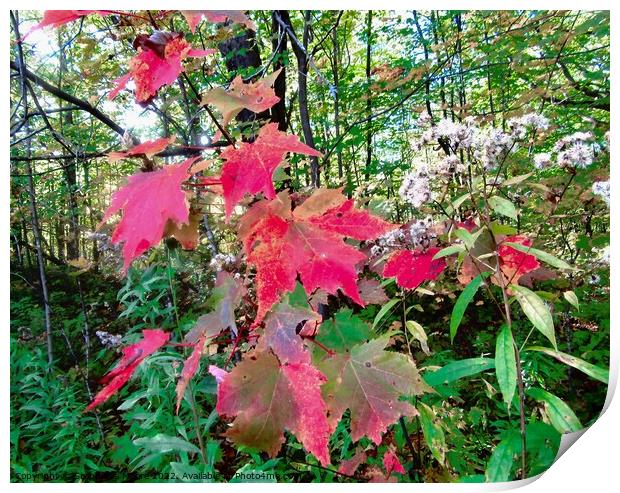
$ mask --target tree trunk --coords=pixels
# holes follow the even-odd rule
[[[48,363],[51,368],[54,358],[51,319],[51,314],[42,246],[41,233],[37,211],[36,198],[32,167],[30,161],[26,161],[26,173],[28,180],[28,184],[29,206],[31,218],[31,225],[35,241],[39,271],[40,283],[44,308]],[[26,69],[24,61],[24,57],[21,44],[16,45],[18,53],[18,64],[21,82],[22,100],[25,113],[28,111],[28,94],[26,84]],[[17,12],[11,11],[11,19],[16,39],[21,39]],[[26,151],[26,157],[30,158],[32,154],[31,138],[27,138],[25,143]],[[30,135],[30,130],[28,121],[26,121],[25,126],[26,135]]]
[[[429,54],[426,41],[421,27],[418,18],[417,11],[413,11],[414,20],[420,43],[422,44],[425,60],[427,63],[429,59]],[[433,115],[431,106],[430,93],[430,79],[428,75],[425,80],[425,98],[427,113],[433,122]]]
[[[370,168],[372,161],[372,116],[371,85],[371,58],[372,36],[372,19],[373,11],[369,9],[367,16],[366,35],[367,39],[366,48],[366,69],[365,71],[367,87],[366,113],[368,121],[367,123],[366,142],[366,156],[365,179],[367,182],[370,177]]]
[[[262,64],[261,57],[255,37],[255,32],[247,28],[241,35],[222,41],[218,46],[220,52],[226,61],[226,66],[230,73],[244,72],[244,69],[253,68],[259,68]],[[244,108],[236,117],[237,121],[242,122],[253,122],[259,119],[270,119],[269,110],[258,114]],[[259,75],[255,73],[252,79],[256,78]]]
[[[301,44],[294,31],[288,11],[284,10],[279,13],[282,22],[286,25],[294,54],[296,56],[298,68],[298,97],[300,116],[300,121],[305,142],[309,146],[315,148],[312,130],[310,122],[308,107],[308,90],[307,85],[308,63],[308,47],[310,35],[310,19],[311,11],[305,11],[304,16],[304,26]],[[311,185],[314,187],[320,187],[320,178],[318,157],[311,155]]]
[[[335,141],[338,142],[340,137],[340,128],[339,83],[339,50],[338,30],[334,29],[332,34],[333,44],[333,56],[332,69],[335,89],[334,102],[334,117]],[[338,177],[341,183],[342,182],[344,169],[343,171],[342,151],[339,147],[336,152],[338,171]]]
[[[54,359],[53,351],[52,331],[51,322],[51,312],[49,302],[49,298],[42,245],[41,236],[37,211],[36,199],[32,168],[30,162],[26,161],[26,172],[28,176],[28,183],[29,205],[31,217],[31,225],[34,237],[38,263],[40,283],[44,308],[46,334],[48,361],[50,367]],[[30,155],[30,142],[27,143],[28,149],[27,155]],[[26,128],[26,133],[30,130]]]
[[[274,57],[274,70],[282,69],[274,84],[275,95],[281,99],[271,109],[271,121],[277,123],[279,131],[286,131],[288,124],[286,106],[286,69],[282,58],[287,49],[287,38],[285,30],[277,21],[277,11],[272,11],[272,50]]]
[[[67,256],[70,259],[76,259],[80,257],[79,246],[79,224],[77,200],[76,196],[77,184],[76,159],[70,158],[64,161],[63,171],[68,192],[69,226],[69,237],[67,242],[66,240]],[[62,91],[63,76],[67,69],[66,56],[61,31],[58,31],[59,53],[59,77],[58,86]],[[61,117],[61,134],[66,134],[65,127],[69,127],[73,125],[73,111],[65,111]],[[59,108],[63,108],[63,100],[59,98]]]
[[[64,224],[60,218],[56,221],[54,221],[54,235],[56,238],[57,254],[58,260],[64,261],[66,257],[65,256],[66,249],[65,232]]]

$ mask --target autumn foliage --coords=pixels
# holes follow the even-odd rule
[[[351,438],[356,441],[365,436],[380,445],[383,433],[402,416],[416,416],[416,408],[400,398],[433,391],[419,376],[415,363],[406,355],[388,351],[390,336],[374,337],[364,323],[326,324],[311,305],[292,306],[288,298],[299,282],[309,300],[316,293],[337,296],[341,293],[358,306],[366,305],[360,293],[360,275],[368,258],[360,245],[400,228],[361,208],[340,189],[320,188],[307,195],[284,191],[276,193],[273,174],[290,153],[321,157],[321,153],[301,142],[297,136],[280,131],[275,123],[266,123],[251,141],[228,145],[218,154],[222,162],[220,177],[205,179],[191,171],[197,157],[127,177],[127,184],[115,192],[101,223],[107,222],[115,213],[123,212],[112,236],[113,242],[123,242],[124,269],[166,235],[183,228],[185,235],[197,239],[198,223],[190,223],[190,185],[195,178],[207,185],[216,184],[222,188],[211,191],[222,194],[228,221],[238,210],[237,229],[255,292],[255,317],[247,324],[257,343],[230,372],[212,368],[210,372],[219,375],[217,412],[234,420],[226,435],[234,443],[264,450],[275,457],[284,442],[284,431],[290,431],[324,466],[331,463],[327,441],[347,409],[351,412]],[[182,62],[186,57],[210,55],[211,50],[195,51],[181,34],[156,32],[150,36],[139,35],[134,44],[139,53],[131,60],[129,73],[117,80],[109,98],[115,97],[133,78],[136,102],[145,103],[153,99],[163,87],[174,82],[183,70]],[[190,381],[197,373],[206,341],[229,329],[238,338],[234,311],[246,281],[224,277],[219,283],[227,309],[218,309],[200,318],[190,336],[192,351],[184,363],[177,387],[177,412]],[[202,104],[213,104],[222,114],[224,127],[243,108],[260,113],[279,101],[271,88],[278,71],[264,79],[246,84],[237,77],[228,89],[214,88],[202,97]],[[386,278],[395,278],[399,287],[410,290],[437,278],[447,266],[445,258],[434,259],[440,248],[397,249],[387,258],[381,274]],[[120,364],[103,381],[111,381],[86,409],[97,407],[121,388],[144,358],[164,345],[170,336],[159,331],[144,331],[144,341],[126,348]],[[539,267],[534,257],[500,244],[498,250],[503,274],[517,276]],[[147,142],[108,156],[114,160],[143,156],[149,160],[173,142],[173,138]],[[383,460],[388,475],[405,472],[392,451]],[[185,14],[192,30],[203,13]],[[529,246],[527,237],[505,238]],[[315,340],[323,350],[311,351],[308,344]]]
[[[445,462],[445,438],[431,407],[419,402],[422,396],[453,397],[444,387],[462,376],[499,368],[497,388],[486,382],[486,392],[503,395],[508,411],[516,396],[524,413],[519,349],[512,336],[511,302],[552,343],[556,360],[569,356],[557,351],[552,314],[533,288],[533,281],[555,276],[544,264],[568,273],[573,267],[539,249],[535,233],[505,223],[520,220],[516,207],[500,193],[499,168],[488,198],[488,182],[471,180],[463,158],[467,153],[485,172],[500,167],[521,137],[547,128],[545,120],[524,117],[507,125],[511,130],[499,136],[499,129],[445,117],[436,125],[429,114],[420,116],[421,144],[446,153],[432,170],[422,159],[403,178],[399,195],[411,211],[433,202],[443,215],[432,224],[378,208],[371,198],[355,192],[341,180],[336,188],[314,185],[294,191],[290,185],[291,163],[312,159],[319,163],[331,157],[332,151],[279,126],[278,122],[257,118],[246,121],[238,133],[231,122],[247,111],[259,116],[281,101],[274,88],[283,70],[281,62],[258,76],[230,78],[225,86],[194,89],[189,79],[183,89],[199,111],[207,111],[217,129],[214,139],[195,139],[194,145],[178,146],[179,138],[171,135],[100,153],[111,162],[136,163],[141,167],[124,177],[110,196],[97,230],[111,229],[111,244],[122,247],[122,277],[164,243],[192,250],[200,246],[212,215],[203,206],[208,201],[221,209],[221,227],[229,238],[223,253],[211,244],[212,262],[221,256],[227,265],[196,291],[206,299],[196,320],[171,330],[144,328],[138,341],[123,348],[117,365],[98,382],[103,386],[84,410],[100,412],[153,353],[175,354],[176,419],[198,380],[208,376],[217,399],[215,410],[226,426],[220,437],[239,448],[263,451],[273,458],[282,453],[290,433],[323,469],[335,463],[340,475],[354,476],[358,468],[382,446],[382,453],[368,477],[387,482],[407,473],[394,446],[395,435],[413,450],[404,419],[417,419],[417,435],[426,440],[436,461]],[[194,34],[202,21],[255,29],[256,25],[241,11],[191,11],[164,11],[133,38],[133,55],[120,76],[109,85],[107,99],[128,97],[146,109],[165,102],[169,86],[182,81],[194,58],[217,57],[216,38],[198,44],[194,35],[162,30],[168,15],[177,14],[179,24]],[[497,336],[497,359],[479,357],[451,381],[450,366],[417,368],[416,360],[430,353],[424,328],[410,317],[414,310],[424,311],[412,297],[460,292],[451,316],[432,304],[453,341],[468,305],[480,289],[499,290],[505,323]],[[57,27],[92,16],[122,15],[114,10],[47,11],[34,29]],[[401,76],[404,69],[378,68],[371,74],[368,66],[368,93]],[[344,427],[356,453],[347,460],[332,453],[329,442]],[[451,188],[467,185],[467,194],[456,201],[444,200]],[[224,364],[207,361],[214,352],[226,353]],[[364,319],[358,314],[371,304],[377,309]],[[459,216],[457,208],[471,202],[471,208]],[[416,340],[421,351],[415,354],[409,341]],[[481,148],[476,148],[475,139],[486,135]],[[441,184],[442,195],[438,195],[433,180]],[[387,313],[392,324],[380,325]],[[556,204],[545,204],[554,215]],[[446,419],[459,420],[446,411]]]

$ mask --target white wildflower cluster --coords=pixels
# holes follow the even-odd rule
[[[474,118],[467,117],[464,123],[456,122],[449,119],[441,119],[437,124],[426,129],[422,135],[421,139],[423,144],[427,144],[434,141],[443,140],[454,150],[458,148],[468,148],[472,145],[477,129],[474,125]],[[425,126],[431,123],[429,118],[423,117],[428,114],[425,111],[418,120],[418,123]]]
[[[425,110],[420,113],[420,114],[417,120],[417,122],[418,126],[423,127],[430,125],[432,122],[431,118],[429,114],[426,110]]]
[[[586,168],[594,161],[595,147],[591,141],[593,137],[592,133],[588,132],[577,132],[561,139],[554,145],[554,150],[557,154],[557,165],[563,168]]]
[[[412,164],[411,169],[404,177],[399,190],[400,197],[417,209],[429,201],[434,197],[431,188],[432,179],[440,177],[451,177],[455,175],[464,173],[467,169],[466,165],[461,161],[457,155],[453,154],[439,160],[427,164],[424,160],[419,159]]]
[[[552,155],[549,153],[543,152],[545,153],[539,153],[534,155],[534,164],[537,169],[541,170],[547,168],[553,164]]]
[[[235,256],[231,254],[218,253],[210,260],[209,267],[215,271],[219,272],[228,267],[232,267],[236,260]]]
[[[455,174],[460,174],[464,173],[467,169],[466,165],[462,162],[460,158],[454,154],[446,157],[438,163],[435,167],[436,173],[445,176],[451,176]]]
[[[427,216],[425,219],[416,221],[408,228],[409,242],[417,249],[425,250],[430,247],[432,242],[437,236],[436,232],[432,228],[433,224],[431,216]]]
[[[412,205],[413,207],[418,208],[432,199],[430,176],[435,173],[431,173],[427,164],[423,162],[418,162],[413,165],[411,171],[405,175],[399,189],[399,194],[402,199]]]
[[[610,247],[609,245],[602,248],[597,249],[595,250],[598,256],[598,262],[605,265],[609,265],[610,263]]]
[[[605,181],[599,181],[595,182],[592,186],[592,193],[600,196],[606,203],[608,207],[610,204],[610,184],[609,180]]]
[[[515,140],[513,136],[498,129],[490,127],[486,129],[479,131],[476,135],[474,143],[474,156],[483,166],[487,171],[496,167],[500,164],[515,145]]]
[[[384,255],[393,249],[404,245],[406,240],[405,232],[401,229],[395,229],[397,230],[392,230],[376,239],[375,244],[371,248],[370,252],[372,257],[379,257]]]
[[[592,164],[596,153],[600,150],[600,146],[592,141],[594,137],[591,132],[576,132],[557,141],[551,152],[547,152],[534,155],[534,164],[537,169],[545,169],[556,164],[562,168],[585,168]],[[552,155],[555,154],[555,162]]]
[[[417,220],[408,227],[391,231],[380,237],[376,240],[370,251],[372,257],[380,257],[395,249],[410,248],[425,250],[430,247],[433,240],[438,236],[432,228],[433,224],[432,217],[428,215],[425,219]]]
[[[542,115],[534,113],[529,113],[519,117],[512,118],[507,122],[508,132],[491,127],[478,131],[474,140],[474,155],[478,161],[480,161],[486,170],[491,170],[498,166],[506,157],[509,152],[516,148],[518,142],[526,138],[529,131],[539,131],[549,129],[549,120]],[[539,157],[539,163],[543,164],[545,156]]]
[[[116,334],[111,334],[105,331],[100,330],[96,331],[96,335],[102,345],[108,348],[118,347],[120,344],[123,336]]]
[[[511,118],[507,123],[507,131],[490,127],[482,128],[476,125],[474,117],[469,116],[462,122],[454,122],[448,119],[442,119],[435,126],[431,126],[431,119],[425,110],[418,119],[418,124],[423,128],[427,127],[422,134],[418,147],[438,141],[446,143],[453,151],[460,149],[470,149],[474,151],[474,156],[483,166],[487,171],[496,168],[505,158],[508,153],[515,148],[518,142],[526,138],[529,131],[540,131],[549,129],[549,121],[545,116],[535,113],[528,113],[519,117]],[[442,162],[440,169],[446,170],[446,174],[456,166],[456,172],[459,172],[459,164],[454,157],[448,162]],[[542,158],[536,163],[542,167],[547,166],[547,161]],[[461,162],[460,167],[462,173],[464,166]]]
[[[529,113],[520,117],[512,118],[508,120],[507,124],[511,131],[511,134],[517,139],[524,139],[527,135],[528,130],[535,130],[537,131],[549,129],[549,120],[542,115],[534,113]]]

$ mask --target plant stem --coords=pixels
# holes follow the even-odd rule
[[[179,314],[178,316],[177,302],[175,290],[173,285],[172,274],[171,275],[172,268],[169,248],[166,245],[167,265],[167,273],[171,294],[177,327],[180,331]]]
[[[416,478],[415,473],[417,468],[416,466],[418,461],[417,460],[418,455],[414,447],[408,432],[404,418],[405,417],[400,416],[399,421],[405,440],[410,451],[412,455],[412,466],[408,473],[411,480],[414,481]]]
[[[192,388],[190,386],[187,390],[189,396],[190,406],[192,411],[194,424],[195,429],[201,453],[202,460],[204,465],[207,465],[207,461],[206,454],[202,437],[196,405]]]
[[[499,255],[497,251],[497,242],[491,228],[491,219],[487,193],[486,192],[486,179],[483,173],[484,186],[483,187],[484,209],[485,214],[481,216],[485,222],[493,242],[493,248],[496,258],[496,265],[495,276],[499,281],[502,293],[504,308],[504,313],[506,322],[512,334],[512,325],[511,310],[507,290],[507,286],[512,279],[507,283],[503,272],[501,266]],[[526,463],[527,453],[525,413],[525,407],[524,386],[519,348],[513,339],[513,345],[515,354],[517,375],[517,381],[519,400],[520,431],[522,444],[521,459],[521,470],[520,479],[526,479]]]
[[[517,375],[517,381],[519,400],[520,429],[522,445],[521,460],[521,475],[520,479],[526,479],[526,461],[527,453],[526,444],[525,402],[524,391],[524,386],[520,356],[520,351],[516,343],[513,340],[513,345],[515,354]],[[503,275],[499,266],[499,257],[498,260],[498,278],[500,279],[505,312],[507,324],[512,333],[511,310],[506,287]]]

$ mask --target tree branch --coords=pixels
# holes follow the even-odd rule
[[[80,109],[89,113],[96,118],[120,135],[122,136],[125,132],[125,130],[113,121],[106,115],[99,110],[88,103],[74,96],[51,84],[24,67],[24,77],[34,83],[46,91],[63,100],[76,106]],[[14,70],[19,71],[18,63],[11,61],[10,64],[10,68]]]

